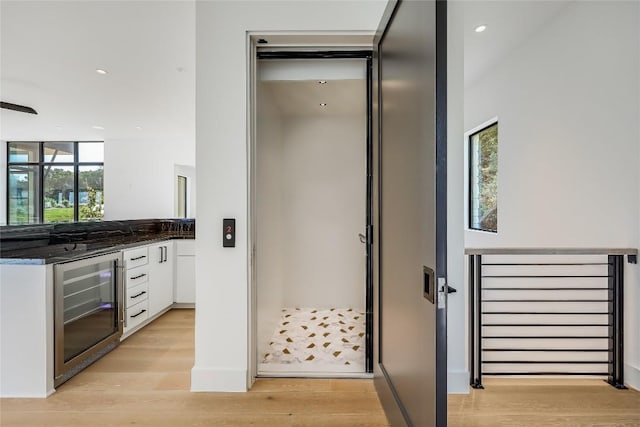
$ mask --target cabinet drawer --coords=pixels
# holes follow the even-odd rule
[[[148,264],[148,249],[145,245],[145,247],[138,248],[124,251],[124,261],[126,269],[134,268],[140,266]]]
[[[132,268],[125,270],[125,280],[127,285],[127,289],[137,286],[148,281],[149,273],[149,265],[144,265],[136,268]]]
[[[128,308],[147,299],[148,297],[148,282],[146,282],[127,289],[126,295],[127,295],[126,307]]]
[[[135,327],[145,321],[148,317],[148,301],[146,300],[127,308],[126,313],[126,326],[127,330]]]

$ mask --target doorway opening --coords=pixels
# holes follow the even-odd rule
[[[272,51],[258,49],[255,72],[254,101],[255,122],[252,152],[251,207],[252,225],[253,349],[257,376],[299,376],[312,377],[369,376],[372,371],[373,294],[372,290],[371,233],[372,208],[371,195],[372,116],[371,111],[371,51]]]

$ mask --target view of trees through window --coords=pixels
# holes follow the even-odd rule
[[[65,222],[102,219],[104,214],[103,156],[103,142],[8,142],[8,169],[7,192],[8,224],[17,224]]]
[[[479,230],[497,232],[498,222],[497,204],[498,172],[498,124],[495,123],[469,136],[469,164],[470,168],[469,199],[469,228]]]

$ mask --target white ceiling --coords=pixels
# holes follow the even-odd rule
[[[28,140],[32,139],[93,140],[168,137],[195,140],[195,6],[193,1],[5,1],[0,3],[1,12],[0,87],[2,100],[35,108],[39,112],[37,116],[2,109],[0,115],[0,139]],[[94,71],[98,68],[108,70],[108,75],[99,75]],[[94,129],[93,126],[103,126],[104,130]]]
[[[19,140],[41,139],[52,140],[87,140],[177,138],[187,141],[195,141],[195,5],[193,0],[175,1],[118,1],[108,0],[28,1],[1,0],[0,5],[0,95],[3,101],[30,106],[40,112],[37,116],[0,109],[0,139]],[[548,22],[570,1],[464,1],[465,84],[471,84]],[[292,86],[275,89],[276,97],[288,100],[280,105],[286,111],[305,111],[302,103],[312,99],[310,110],[320,94],[294,95]],[[335,92],[330,94],[328,105],[359,109],[361,105],[346,106],[346,94],[360,89],[336,81]],[[489,26],[486,32],[478,34],[472,30],[481,23]],[[104,77],[94,71],[99,67],[109,71]],[[320,89],[309,83],[309,91]],[[103,126],[104,130],[94,129],[93,126]]]
[[[352,80],[330,80],[325,84],[319,84],[317,80],[309,81],[262,81],[261,86],[272,99],[282,115],[289,116],[356,115],[366,115],[366,79]],[[320,103],[328,104],[323,107]]]
[[[469,86],[479,79],[494,65],[500,61],[536,32],[542,28],[572,1],[542,0],[519,0],[485,1],[478,0],[474,1],[464,1],[464,36],[465,86]],[[481,33],[475,33],[475,28],[482,24],[487,25],[487,30]]]

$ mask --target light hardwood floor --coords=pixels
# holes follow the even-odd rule
[[[194,360],[194,310],[172,310],[126,340],[117,348],[60,387],[55,394],[46,399],[3,399],[0,403],[0,423],[1,427],[18,426],[30,427],[61,426],[123,426],[128,425],[161,427],[204,426],[386,426],[387,422],[371,380],[291,380],[259,379],[249,393],[190,393],[190,373]]]
[[[0,404],[0,427],[19,426],[37,427],[60,426],[226,426],[386,426],[387,423],[371,380],[348,380],[260,379],[249,393],[189,393],[190,370],[193,365],[193,310],[173,310],[122,343],[118,348],[59,388],[49,399],[1,399]],[[640,393],[633,391],[618,391],[599,381],[503,380],[486,379],[487,389],[464,395],[449,395],[449,425],[463,427],[486,426],[640,426]]]
[[[448,425],[453,427],[542,426],[546,427],[563,426],[591,426],[605,427],[622,426],[627,427],[640,426],[640,393],[633,390],[617,390],[600,380],[588,379],[526,379],[522,378],[504,379],[484,378],[485,390],[473,390],[467,395],[449,395],[448,399],[449,421]]]

